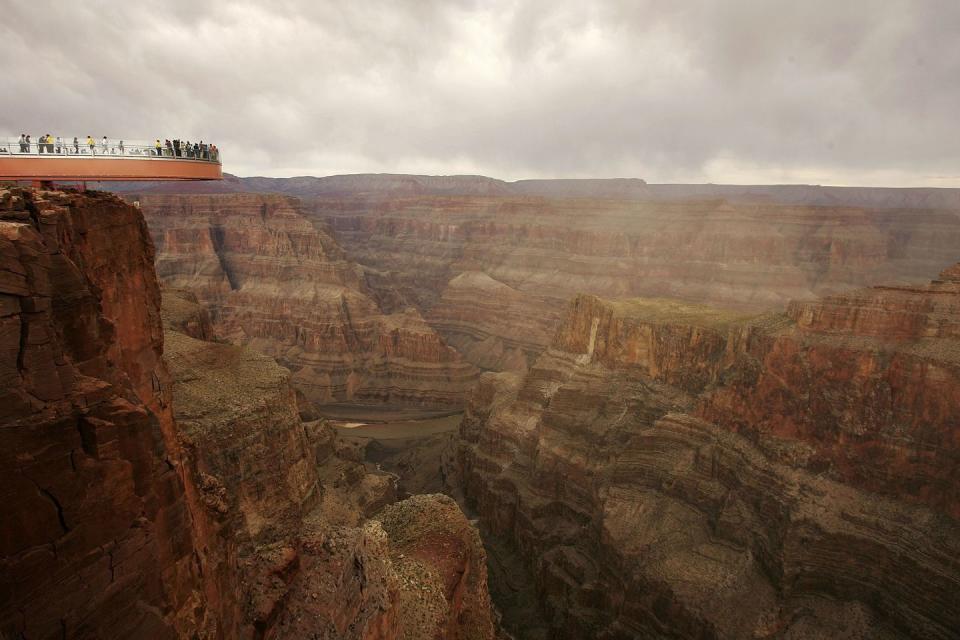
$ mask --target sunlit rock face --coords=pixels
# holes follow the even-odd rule
[[[294,384],[315,404],[348,401],[437,408],[461,406],[466,389],[476,380],[477,371],[428,326],[414,307],[396,307],[386,315],[371,295],[363,271],[348,259],[322,223],[311,223],[303,214],[298,201],[290,197],[238,194],[221,196],[140,196],[140,201],[158,249],[157,272],[166,286],[190,291],[208,308],[215,336],[271,356],[292,371]]]
[[[0,484],[4,507],[0,532],[2,586],[0,590],[0,635],[7,637],[184,637],[216,627],[205,613],[201,572],[195,560],[190,498],[170,403],[170,380],[163,362],[159,288],[153,267],[153,247],[140,213],[112,196],[11,189],[0,190]]]
[[[309,200],[313,218],[327,224],[350,259],[363,267],[374,296],[416,306],[446,340],[482,369],[523,370],[548,345],[552,331],[571,297],[583,292],[607,297],[659,296],[747,311],[780,309],[791,300],[804,300],[878,283],[927,281],[954,258],[960,239],[960,203],[952,191],[947,194],[892,190],[824,190],[816,188],[743,188],[688,185],[618,185],[587,181],[533,181],[510,184],[507,193],[433,193],[365,191],[323,191]]]
[[[584,295],[574,299],[551,343],[525,375],[484,373],[461,426],[458,462],[449,469],[451,478],[461,478],[468,500],[491,530],[512,540],[528,558],[559,638],[708,637],[863,638],[953,638],[960,627],[960,528],[957,421],[960,413],[959,267],[951,267],[930,285],[873,288],[790,305],[787,313],[753,315],[659,299],[606,300]]]

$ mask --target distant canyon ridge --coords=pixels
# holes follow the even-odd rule
[[[548,345],[570,300],[582,293],[614,298],[643,296],[672,299],[750,313],[783,310],[791,300],[808,300],[880,283],[917,284],[929,281],[955,260],[960,240],[960,190],[860,188],[803,186],[652,185],[636,179],[502,181],[481,176],[369,175],[291,178],[228,178],[219,183],[118,185],[116,190],[141,204],[157,249],[158,275],[165,286],[192,291],[211,311],[215,333],[221,338],[271,355],[294,372],[294,384],[312,403],[365,402],[436,408],[458,408],[481,371],[525,371]]]

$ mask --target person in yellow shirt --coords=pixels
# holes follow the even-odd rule
[[[86,142],[89,148],[91,155],[95,155],[95,143],[94,139],[90,136],[88,134]]]

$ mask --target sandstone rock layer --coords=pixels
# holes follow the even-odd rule
[[[960,523],[957,512],[960,369],[955,331],[960,295],[955,266],[930,286],[877,288],[790,306],[789,313],[755,316],[659,299],[604,300],[591,296],[576,297],[550,346],[525,375],[485,373],[462,422],[458,467],[468,500],[495,534],[506,536],[527,556],[559,638],[711,637],[718,638],[953,638],[960,627]]]
[[[294,383],[314,404],[351,401],[437,408],[461,406],[465,392],[474,381],[477,373],[424,322],[415,308],[396,306],[386,315],[370,295],[363,271],[346,259],[343,252],[321,223],[311,223],[302,213],[298,200],[289,197],[240,194],[231,196],[145,196],[140,199],[158,249],[157,272],[167,287],[190,290],[209,311],[216,336],[249,347],[272,357],[294,372]]]
[[[542,185],[516,183],[507,193],[430,195],[395,192],[323,193],[310,200],[314,216],[329,225],[349,259],[364,267],[369,285],[378,298],[396,297],[417,307],[444,338],[480,367],[502,371],[518,365],[518,352],[527,355],[525,366],[545,348],[569,300],[579,292],[608,297],[657,296],[748,311],[780,309],[790,300],[806,299],[884,282],[918,283],[928,280],[953,259],[960,240],[960,205],[950,196],[891,194],[831,191],[832,198],[810,197],[816,204],[804,204],[803,191],[770,188],[746,196],[730,190],[689,190],[689,195],[637,184],[624,191],[613,185],[563,184],[546,181]],[[846,193],[852,202],[876,203],[875,207],[842,205]]]

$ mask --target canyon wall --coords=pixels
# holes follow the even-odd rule
[[[223,408],[190,417],[203,398],[184,404],[184,453],[207,513],[194,528],[234,542],[200,556],[206,566],[234,567],[216,593],[240,588],[240,611],[209,607],[241,628],[298,638],[305,620],[322,619],[329,637],[383,637],[404,620],[471,618],[455,606],[480,563],[460,514],[442,498],[418,498],[396,516],[368,517],[390,500],[389,488],[340,450],[322,423],[298,420],[290,380],[315,400],[394,401],[442,406],[443,375],[432,378],[448,344],[484,373],[471,397],[456,450],[443,471],[452,493],[462,492],[487,529],[527,558],[556,637],[953,638],[960,625],[960,475],[960,308],[960,266],[939,273],[960,247],[960,211],[952,191],[691,187],[687,192],[634,183],[509,184],[471,176],[431,180],[349,176],[329,179],[259,180],[256,187],[314,196],[304,204],[281,196],[142,196],[160,252],[157,264],[169,286],[189,290],[168,326],[199,340],[170,339],[195,353],[244,354],[208,379],[202,389],[237,387],[277,411],[273,451],[263,451],[261,410],[251,405],[232,413],[230,395],[218,390]],[[235,346],[200,343],[214,336],[276,357],[294,372],[289,380],[268,360]],[[442,532],[461,532],[434,545],[408,546],[436,521]],[[250,365],[273,381],[245,388],[230,377]],[[258,496],[271,492],[276,511],[264,518]],[[394,322],[406,326],[389,341],[380,338]],[[315,471],[288,478],[280,470],[309,467]],[[428,363],[429,372],[411,374],[415,358]],[[204,378],[187,367],[183,385]],[[231,186],[242,192],[254,183],[244,178]],[[333,606],[322,593],[343,594]],[[395,528],[410,522],[416,537]]]
[[[0,537],[0,637],[35,638],[254,638],[393,640],[404,638],[494,638],[495,624],[486,588],[486,560],[478,534],[452,500],[441,495],[418,496],[393,505],[394,486],[386,474],[371,474],[343,448],[323,421],[302,422],[290,372],[269,357],[244,347],[212,341],[214,326],[205,306],[189,291],[166,290],[161,313],[161,292],[154,268],[154,249],[140,211],[107,194],[5,189],[0,191],[0,471],[6,507]]]
[[[833,191],[775,188],[729,193],[730,198],[661,193],[649,185],[623,186],[545,181],[528,189],[531,193],[559,195],[493,195],[325,194],[311,198],[313,217],[327,223],[350,259],[362,266],[375,296],[392,296],[421,310],[428,322],[477,366],[498,371],[517,367],[522,353],[528,365],[545,347],[569,299],[580,292],[609,297],[658,296],[749,311],[780,309],[790,300],[807,299],[883,282],[919,282],[928,280],[953,259],[960,239],[960,206],[950,193],[901,193],[897,190]],[[819,204],[829,200],[824,193],[873,205]],[[800,203],[777,203],[779,197]]]
[[[201,572],[195,560],[189,496],[170,404],[169,376],[161,359],[163,339],[159,310],[160,294],[153,268],[153,249],[141,215],[119,200],[103,195],[78,196],[49,191],[0,189],[0,435],[0,491],[4,504],[1,534],[0,633],[15,637],[185,637],[212,624],[204,615]]]
[[[294,385],[313,403],[352,402],[445,408],[461,406],[465,392],[476,379],[477,371],[442,340],[413,307],[394,305],[386,315],[371,295],[362,270],[349,261],[321,222],[312,223],[303,215],[298,201],[288,197],[241,194],[229,196],[141,196],[139,201],[149,223],[158,252],[156,269],[165,286],[192,291],[209,311],[215,336],[269,355],[293,372]]]
[[[493,534],[510,540],[527,558],[558,638],[715,638],[954,638],[960,625],[960,513],[958,509],[960,400],[960,265],[927,286],[878,287],[791,305],[786,313],[748,314],[660,299],[605,300],[586,295],[575,298],[550,345],[526,374],[484,373],[462,423],[456,464],[448,465],[450,483],[463,485],[467,500]]]
[[[206,332],[205,308],[188,292],[167,290],[164,295],[165,353],[173,378],[173,403],[185,462],[196,478],[203,509],[195,515],[205,543],[195,551],[210,584],[206,600],[225,638],[346,638],[390,640],[417,636],[493,638],[493,619],[486,589],[485,556],[478,536],[453,501],[441,496],[421,496],[393,505],[395,489],[389,476],[368,474],[362,464],[342,455],[333,430],[322,421],[301,422],[289,371],[269,357],[241,346],[205,341],[184,333],[185,329],[198,336]]]
[[[924,282],[951,260],[960,234],[960,189],[825,187],[814,185],[654,185],[637,179],[527,180],[508,182],[482,176],[436,176],[359,174],[321,177],[272,178],[227,176],[223,182],[182,185],[117,185],[126,193],[276,193],[302,198],[310,218],[332,232],[350,260],[362,273],[365,290],[386,313],[414,306],[435,329],[471,363],[485,370],[524,370],[545,347],[569,299],[580,292],[609,297],[662,296],[744,310],[781,309],[788,301],[813,298],[882,282]]]

